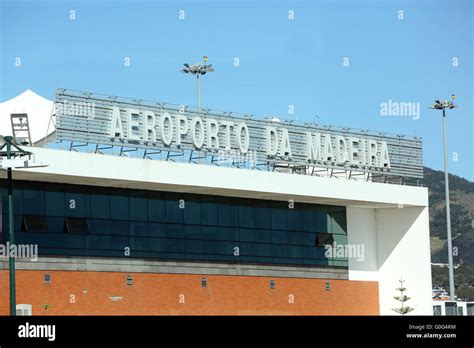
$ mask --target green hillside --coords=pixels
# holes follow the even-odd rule
[[[460,299],[474,301],[474,183],[454,175],[449,175],[451,207],[451,222],[453,241],[453,247],[457,247],[457,255],[453,255],[454,263],[462,265],[454,270],[456,294]],[[423,184],[429,188],[429,208],[431,241],[432,263],[447,263],[446,223],[445,200],[444,172],[430,169],[425,167]],[[433,287],[449,288],[447,267],[432,266],[432,275]]]
[[[457,247],[458,255],[454,255],[454,259],[455,263],[465,263],[474,268],[474,183],[454,175],[449,175],[451,206],[451,221],[453,241],[453,247]],[[429,202],[430,230],[432,246],[432,262],[439,263],[447,263],[446,226],[445,195],[444,171],[436,171],[425,167],[423,183],[429,190]]]

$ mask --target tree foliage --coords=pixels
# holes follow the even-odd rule
[[[405,302],[409,301],[411,297],[409,297],[403,293],[408,289],[403,286],[404,280],[400,279],[399,281],[401,286],[395,289],[400,292],[400,296],[394,296],[394,300],[395,299],[401,303],[401,307],[397,308],[393,308],[392,310],[399,314],[404,315],[414,310],[415,309],[406,305],[405,306]]]

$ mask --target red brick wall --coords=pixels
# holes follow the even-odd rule
[[[375,315],[379,315],[378,283],[365,281],[332,280],[316,279],[204,275],[207,279],[207,288],[201,288],[201,275],[133,273],[133,286],[126,286],[126,273],[110,272],[46,271],[18,270],[16,274],[17,284],[17,304],[33,304],[33,315],[231,315]],[[9,314],[9,291],[8,270],[0,271],[0,315]],[[48,285],[44,284],[43,277],[45,273],[51,274],[52,283]],[[277,287],[273,290],[269,288],[269,279],[274,279]],[[121,296],[122,300],[114,302],[109,296]],[[328,280],[331,285],[331,291],[325,291],[325,284]],[[180,294],[184,295],[184,303],[179,303]],[[73,294],[76,303],[70,302]],[[48,310],[43,308],[44,303],[48,305]],[[295,303],[290,302],[292,294]]]

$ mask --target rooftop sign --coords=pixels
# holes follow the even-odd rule
[[[142,148],[175,152],[192,151],[200,151],[219,156],[225,153],[232,152],[249,161],[343,169],[362,172],[379,173],[405,177],[422,177],[422,147],[421,140],[415,138],[411,139],[401,136],[390,136],[382,134],[371,134],[367,131],[334,128],[309,125],[298,125],[273,119],[268,120],[254,119],[249,116],[203,110],[199,112],[183,106],[175,106],[132,99],[113,97],[60,89],[56,96],[57,137],[61,140]]]

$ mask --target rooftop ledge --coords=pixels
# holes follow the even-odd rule
[[[382,208],[407,207],[428,207],[428,191],[426,187],[420,187],[351,180],[343,178],[323,177],[233,168],[155,160],[122,157],[92,153],[86,153],[36,147],[27,147],[33,154],[34,162],[49,165],[45,167],[14,169],[13,178],[19,180],[27,180],[111,187],[180,192],[274,200],[291,200],[308,203]],[[2,170],[1,178],[6,178],[6,173]]]

